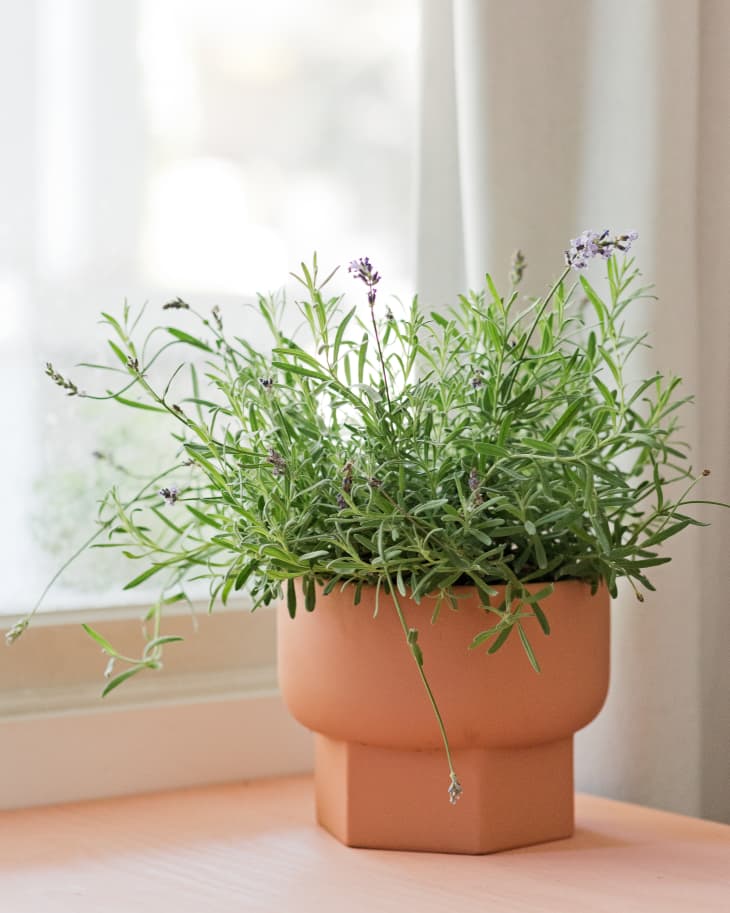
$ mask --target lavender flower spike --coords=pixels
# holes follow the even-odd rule
[[[372,308],[375,302],[376,292],[375,285],[379,282],[381,277],[374,269],[368,257],[358,259],[351,261],[348,267],[348,271],[356,278],[364,282],[368,288],[368,302]]]
[[[611,238],[608,230],[604,230],[601,234],[591,230],[586,230],[578,237],[571,240],[569,250],[565,251],[565,259],[566,265],[577,271],[586,268],[590,260],[598,255],[607,260],[618,250],[625,253],[630,249],[632,242],[638,238],[638,233],[633,231]]]

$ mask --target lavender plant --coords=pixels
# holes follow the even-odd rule
[[[333,272],[321,280],[316,258],[296,276],[304,294],[296,303],[308,330],[309,342],[295,340],[281,329],[285,295],[258,297],[258,308],[272,336],[271,350],[259,351],[244,338],[228,333],[220,310],[200,315],[179,297],[163,308],[191,312],[201,323],[197,336],[169,324],[136,341],[138,316],[125,306],[120,319],[104,314],[121,383],[105,395],[88,394],[48,364],[47,373],[67,394],[113,400],[131,408],[153,410],[169,422],[178,460],[127,500],[110,491],[98,532],[145,568],[126,585],[129,590],[156,576],[162,595],[149,614],[157,621],[140,657],[123,657],[98,632],[86,628],[121,669],[109,679],[103,694],[144,669],[158,667],[164,643],[178,638],[160,636],[158,623],[165,606],[185,598],[189,581],[208,580],[211,606],[245,587],[255,607],[285,598],[290,613],[315,610],[318,594],[347,586],[356,605],[365,586],[392,595],[406,639],[441,727],[450,768],[450,800],[461,792],[452,764],[444,727],[424,672],[417,630],[409,625],[402,598],[435,597],[433,621],[444,607],[458,609],[457,586],[476,587],[485,606],[485,630],[470,644],[495,654],[516,631],[531,666],[539,672],[538,651],[529,640],[521,620],[534,614],[546,636],[551,624],[541,604],[557,580],[579,578],[596,590],[603,582],[614,596],[619,578],[625,578],[637,594],[653,588],[647,573],[670,558],[659,554],[661,543],[699,521],[687,513],[697,481],[708,472],[693,472],[678,434],[679,380],[655,374],[637,383],[626,380],[626,363],[646,339],[626,334],[625,313],[649,295],[632,260],[625,256],[637,235],[586,232],[571,242],[562,274],[544,297],[528,300],[519,291],[527,263],[520,252],[513,261],[509,289],[501,293],[487,274],[485,289],[464,294],[448,312],[428,312],[415,298],[404,318],[376,306],[381,277],[367,258],[353,261],[348,270],[366,288],[367,320],[341,296],[326,293]],[[203,383],[192,359],[185,357],[170,377],[157,378],[161,354],[181,350],[204,359]],[[603,295],[580,274],[594,257],[606,260],[607,294]],[[185,370],[189,379],[187,395],[172,394]],[[8,635],[14,640],[29,622],[24,618]],[[301,580],[304,606],[298,605],[294,582]],[[504,599],[495,600],[495,584],[506,585]]]

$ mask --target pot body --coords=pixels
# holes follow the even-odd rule
[[[347,845],[397,849],[482,853],[569,836],[573,830],[572,735],[596,716],[606,697],[609,674],[609,596],[604,587],[593,597],[587,584],[566,580],[541,605],[552,627],[546,638],[534,616],[521,620],[543,671],[538,674],[530,666],[516,630],[495,655],[485,656],[485,646],[467,649],[476,634],[496,624],[496,615],[485,611],[475,590],[458,590],[458,611],[443,603],[437,621],[431,624],[434,600],[399,600],[409,627],[418,629],[425,670],[443,717],[464,795],[454,807],[448,801],[449,774],[439,730],[390,597],[381,593],[375,618],[375,590],[363,590],[361,603],[354,607],[352,586],[319,598],[312,614],[300,610],[293,621],[281,606],[278,630],[280,687],[292,715],[316,734],[315,780],[318,821]]]

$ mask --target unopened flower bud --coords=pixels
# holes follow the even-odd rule
[[[451,773],[451,781],[448,789],[449,801],[454,806],[463,793],[463,789],[455,773]]]
[[[13,627],[8,630],[5,635],[6,644],[9,646],[13,644],[24,632],[28,626],[29,622],[29,618],[24,618],[16,623]]]
[[[172,309],[189,309],[189,305],[179,297],[174,298],[163,305],[163,310]]]

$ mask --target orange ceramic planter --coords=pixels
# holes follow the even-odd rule
[[[352,588],[319,597],[313,614],[300,610],[293,621],[282,606],[278,626],[279,672],[282,694],[293,716],[316,734],[315,784],[318,821],[345,844],[360,847],[479,854],[566,837],[573,833],[573,734],[596,716],[606,697],[609,674],[609,596],[604,587],[593,597],[588,586],[575,580],[558,583],[553,594],[541,603],[553,628],[549,637],[543,635],[534,617],[522,621],[543,669],[540,675],[531,669],[515,631],[499,652],[486,657],[484,648],[467,649],[475,634],[493,625],[497,617],[484,611],[474,590],[461,590],[458,612],[443,605],[437,623],[430,624],[433,601],[401,602],[409,626],[418,628],[425,669],[444,720],[464,796],[453,807],[448,800],[449,773],[438,728],[392,603],[382,592],[378,616],[374,618],[374,591],[363,591],[361,604],[352,605]]]

